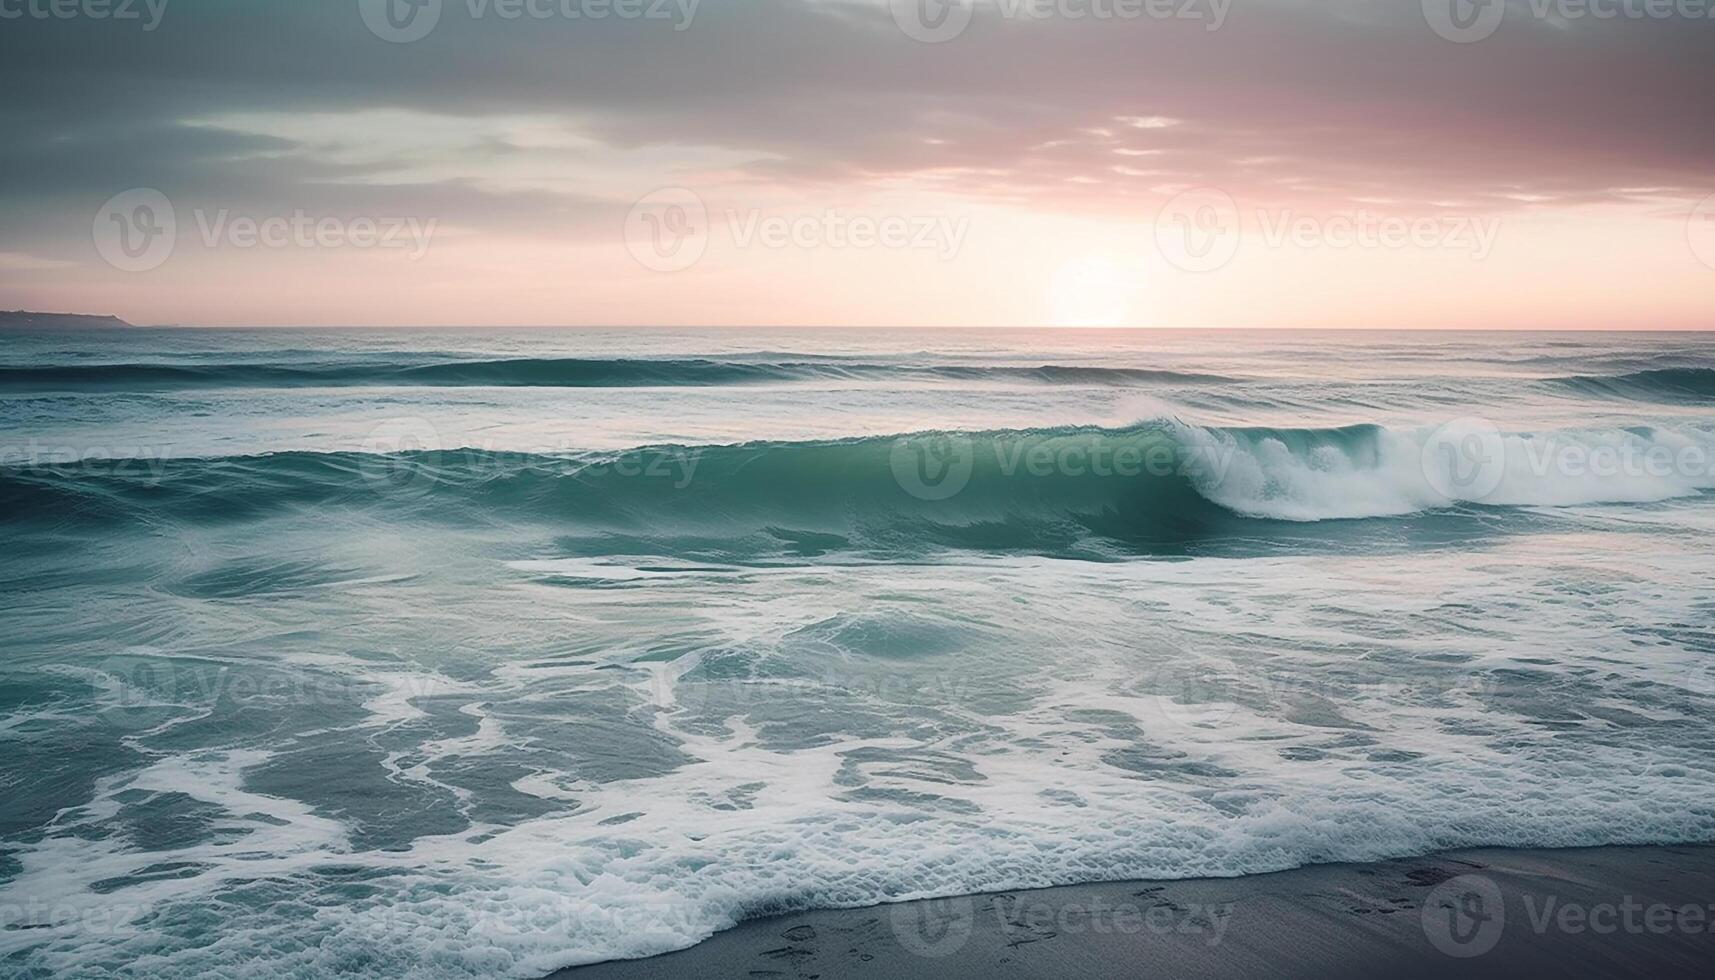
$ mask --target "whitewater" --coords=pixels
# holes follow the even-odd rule
[[[562,966],[676,950],[758,914],[1077,882],[1242,874],[1471,846],[1715,842],[1715,562],[1715,341],[1707,335],[1069,331],[61,330],[0,334],[0,595],[8,624],[0,679],[0,963],[22,976],[541,976]]]

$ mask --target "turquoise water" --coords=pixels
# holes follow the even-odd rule
[[[1715,561],[1715,339],[1707,335],[1199,333],[1195,332],[137,331],[0,334],[0,594],[7,626],[0,674],[0,961],[9,975],[538,976],[558,966],[677,949],[757,913],[1077,881],[1245,873],[1475,845],[1715,841]]]

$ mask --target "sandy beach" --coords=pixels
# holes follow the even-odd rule
[[[1368,864],[1323,865],[1243,878],[1089,884],[844,910],[823,910],[747,921],[688,950],[641,960],[612,962],[560,971],[551,980],[647,980],[692,977],[803,978],[807,980],[915,977],[982,980],[1004,977],[1132,978],[1152,975],[1188,978],[1279,976],[1360,977],[1510,976],[1707,977],[1715,958],[1715,846],[1658,846],[1555,850],[1479,849]]]

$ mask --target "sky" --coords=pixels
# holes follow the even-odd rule
[[[1661,329],[1715,329],[1715,0],[0,0],[0,308],[115,314],[140,325],[817,325]]]

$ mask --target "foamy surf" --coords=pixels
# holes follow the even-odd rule
[[[1715,841],[1708,743],[1715,734],[1715,572],[1708,561],[1711,425],[1695,399],[1554,380],[1695,367],[1696,350],[1654,338],[1481,346],[1469,338],[1229,345],[1120,337],[1028,354],[986,335],[924,352],[922,336],[801,354],[766,340],[654,339],[650,357],[626,357],[583,334],[535,333],[464,351],[411,334],[189,335],[138,357],[57,337],[9,349],[0,407],[0,505],[9,642],[0,677],[0,957],[22,975],[535,977],[564,965],[661,953],[770,912],[1105,879],[1226,875],[1478,846]],[[692,364],[810,369],[764,381],[701,383]],[[192,375],[73,378],[58,369],[160,363]],[[231,365],[283,365],[324,375],[228,374]]]

